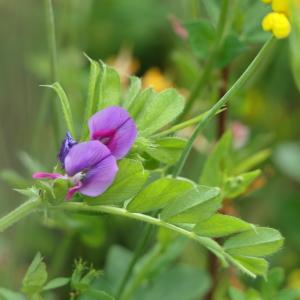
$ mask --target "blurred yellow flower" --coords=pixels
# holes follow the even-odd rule
[[[289,288],[300,289],[300,269],[294,269],[296,270],[292,271],[288,278],[288,286]]]
[[[159,92],[163,90],[172,86],[171,82],[164,76],[160,70],[160,69],[159,69],[155,67],[151,68],[144,74],[143,79],[143,83],[144,87],[151,87],[155,89],[155,90]]]
[[[289,35],[291,30],[291,26],[289,21],[286,15],[282,13],[272,12],[267,15],[263,18],[262,24],[263,30],[267,31],[271,31],[276,38],[281,39],[285,38]]]
[[[283,13],[288,16],[289,14],[289,0],[273,0],[272,3],[272,8],[274,12],[278,12]]]
[[[262,24],[263,30],[272,32],[274,36],[278,39],[282,39],[287,37],[290,34],[291,30],[291,26],[290,22],[288,18],[289,14],[290,2],[290,0],[262,0],[263,2],[267,4],[271,4],[273,12],[270,13],[265,16],[262,22]]]

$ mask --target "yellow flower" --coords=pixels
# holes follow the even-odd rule
[[[158,68],[152,67],[154,68],[151,68],[144,74],[143,79],[143,83],[144,87],[151,87],[155,89],[155,90],[159,92],[163,90],[172,86],[171,82],[164,76]]]
[[[271,31],[276,38],[281,39],[285,38],[290,34],[291,28],[290,22],[285,14],[276,12],[272,12],[267,15],[263,18],[262,24],[263,30],[267,31]]]
[[[289,14],[289,0],[273,0],[272,3],[272,8],[274,12],[284,13],[284,14],[288,16]]]

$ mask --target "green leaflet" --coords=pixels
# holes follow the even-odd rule
[[[153,281],[146,284],[140,289],[137,295],[137,299],[149,300],[172,300],[195,299],[203,299],[204,294],[209,290],[210,284],[209,276],[198,268],[187,265],[179,264],[167,270],[163,270]],[[201,284],[198,284],[200,280]]]
[[[199,21],[195,21],[187,22],[184,24],[188,31],[189,35],[189,42],[192,49],[195,55],[202,59],[206,57],[210,52],[214,44],[216,37],[216,31],[209,21],[203,20],[197,20]]]
[[[222,187],[224,183],[225,178],[225,174],[226,174],[229,166],[229,162],[228,160],[230,156],[229,154],[231,149],[232,141],[232,135],[229,131],[222,136],[222,137],[211,154],[210,154],[205,163],[200,180],[200,184],[211,186],[217,186]]]
[[[128,110],[131,116],[132,116],[135,120],[138,116],[143,110],[147,103],[151,102],[155,96],[156,95],[154,90],[151,88],[146,88],[139,93],[130,104],[128,108]]]
[[[31,264],[28,269],[23,279],[23,284],[22,291],[25,293],[29,294],[33,294],[39,292],[42,288],[43,286],[46,282],[48,277],[46,269],[46,266],[40,253],[37,253]]]
[[[283,243],[283,238],[280,233],[276,230],[271,228],[261,227],[256,227],[255,230],[250,230],[236,235],[230,238],[225,242],[224,247],[225,250],[232,255],[255,256],[261,257],[269,255],[277,251],[282,247]]]
[[[83,300],[93,299],[94,300],[114,300],[115,298],[108,294],[104,291],[102,291],[94,289],[89,289],[88,291],[84,292],[82,297],[80,298]]]
[[[168,203],[185,194],[188,190],[192,189],[194,185],[192,182],[185,179],[177,178],[162,178],[155,181],[150,184],[143,190],[129,203],[127,207],[128,211],[133,212],[146,212],[162,208]]]
[[[116,70],[111,67],[106,65],[102,62],[100,62],[101,64],[101,73],[99,85],[99,94],[97,110],[100,110],[108,106],[115,105],[120,105],[121,87],[120,79],[119,75]]]
[[[109,188],[109,189],[99,196],[94,198],[86,198],[86,202],[91,205],[121,203],[135,196],[141,189],[145,183],[148,177],[148,172],[144,170],[142,163],[138,161],[130,159],[122,159],[119,164],[119,170],[113,184]]]
[[[125,98],[122,104],[123,107],[128,110],[131,105],[135,100],[141,89],[141,84],[142,86],[141,80],[140,78],[133,76],[131,76],[130,79],[130,85],[128,89],[127,93],[125,96]]]
[[[84,118],[83,122],[82,137],[83,138],[85,138],[87,134],[87,124],[88,120],[95,111],[96,107],[96,88],[98,79],[100,72],[100,68],[99,63],[86,56],[88,59],[90,63],[90,71],[88,87],[88,92],[86,106]]]
[[[163,210],[160,215],[161,219],[166,220],[173,223],[196,223],[207,218],[211,216],[219,209],[220,205],[220,198],[216,196],[220,195],[220,189],[215,187],[210,187],[193,185],[195,186],[182,194],[177,196],[175,200],[166,206]]]
[[[244,231],[251,229],[253,225],[250,224],[238,218],[232,216],[219,214],[216,214],[204,221],[199,223],[194,227],[193,231],[202,236],[215,237],[220,237]]]
[[[148,147],[146,151],[151,157],[155,159],[168,165],[171,165],[177,162],[180,157],[181,153],[184,148],[186,144],[186,140],[182,139],[183,138],[171,137],[165,137],[167,138],[163,138],[156,140],[155,141],[153,147]]]
[[[58,288],[66,285],[70,282],[70,278],[66,277],[58,277],[48,282],[43,288],[44,292],[46,290],[50,290]]]
[[[235,198],[240,195],[244,193],[252,182],[261,174],[261,170],[256,170],[254,171],[245,173],[234,177],[230,177],[226,179],[224,189],[224,197],[229,198]]]
[[[184,99],[176,90],[171,88],[164,91],[158,94],[148,102],[146,104],[142,111],[138,116],[136,120],[140,135],[143,136],[150,136],[150,135],[169,123],[173,120],[183,111],[184,105]]]
[[[234,168],[233,172],[234,174],[238,174],[249,171],[268,159],[271,155],[272,153],[270,149],[264,149],[258,152],[257,152],[249,157],[246,158],[236,166]]]
[[[25,300],[25,298],[22,294],[9,290],[5,288],[1,288],[0,286],[0,299],[3,300]]]
[[[57,82],[56,82],[52,85],[45,85],[45,87],[47,87],[51,88],[55,90],[59,97],[63,113],[64,117],[67,127],[68,130],[74,138],[75,134],[74,126],[71,108],[69,100],[66,94],[61,85]]]
[[[235,261],[249,271],[257,275],[265,276],[267,273],[269,265],[268,263],[265,259],[256,257],[239,256],[235,255],[237,256],[232,256]]]

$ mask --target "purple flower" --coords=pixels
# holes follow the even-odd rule
[[[51,179],[61,178],[64,179],[69,180],[72,186],[68,192],[66,198],[70,199],[77,191],[85,195],[93,197],[97,196],[103,193],[112,183],[118,170],[116,160],[108,148],[99,141],[89,141],[87,142],[83,142],[72,146],[69,150],[63,162],[65,167],[66,175],[63,175],[55,173],[48,173],[40,172],[33,174],[33,178],[40,179],[46,178]]]
[[[116,106],[112,106],[104,109],[100,111],[95,114],[89,119],[88,124],[90,132],[90,140],[98,140],[107,146],[110,150],[112,154],[116,159],[120,159],[124,157],[129,151],[131,147],[135,141],[137,134],[137,129],[135,123],[126,110],[120,107]]]
[[[58,153],[58,158],[61,163],[63,169],[64,168],[65,168],[64,162],[67,155],[72,147],[77,144],[77,143],[72,137],[70,133],[71,132],[67,132],[65,138],[62,143],[59,154]]]

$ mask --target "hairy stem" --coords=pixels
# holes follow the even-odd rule
[[[58,206],[52,207],[55,209],[62,209],[66,211],[81,213],[93,214],[97,214],[106,213],[136,220],[140,221],[164,228],[169,229],[198,242],[207,248],[214,253],[221,259],[225,256],[225,253],[221,246],[212,239],[206,237],[202,237],[194,233],[183,228],[164,221],[164,220],[147,215],[139,213],[134,213],[130,212],[125,209],[106,205],[90,206],[84,203],[68,202],[70,203],[64,203]],[[226,261],[222,260],[225,265],[226,265]]]
[[[7,229],[14,224],[37,210],[40,206],[42,202],[40,198],[39,197],[32,200],[30,200],[24,203],[0,219],[0,232],[2,232]]]
[[[204,129],[207,124],[222,107],[239,91],[241,90],[256,71],[259,66],[269,53],[270,50],[273,46],[276,40],[272,36],[265,44],[251,63],[240,77],[219,101],[205,114],[204,118],[200,121],[188,142],[177,165],[176,166],[174,172],[174,177],[178,176],[181,172],[184,165],[191,150],[194,142],[200,132]]]
[[[209,79],[220,47],[222,43],[226,27],[227,16],[229,9],[229,0],[223,0],[221,10],[217,27],[217,31],[215,43],[213,48],[210,54],[204,67],[204,69],[191,92],[189,98],[187,99],[187,103],[183,112],[179,119],[180,120],[184,119],[184,118],[190,111],[195,101],[202,91],[206,83]]]

